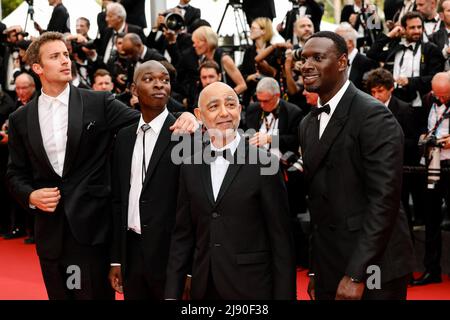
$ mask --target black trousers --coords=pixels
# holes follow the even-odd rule
[[[109,282],[108,277],[110,266],[109,253],[107,245],[90,246],[79,244],[72,234],[72,233],[65,218],[64,221],[64,233],[63,248],[61,256],[57,259],[46,259],[40,258],[40,264],[48,296],[50,300],[114,300],[114,292]]]
[[[124,300],[164,300],[165,279],[155,279],[146,268],[144,261],[144,254],[145,248],[142,243],[141,236],[133,231],[127,231],[127,261],[125,273],[123,275],[123,280]]]
[[[411,277],[412,276],[408,275],[403,277],[395,279],[385,283],[381,283],[381,289],[374,289],[370,290],[366,288],[365,289],[361,300],[406,300],[407,294],[407,286]],[[316,290],[316,300],[335,300],[336,290],[332,291],[325,292],[320,290]]]
[[[441,224],[443,219],[442,206],[444,198],[448,202],[450,191],[450,185],[449,187],[450,180],[449,173],[442,172],[439,180],[434,189],[426,189],[425,194],[426,201],[425,228],[425,249],[424,264],[426,271],[439,275],[441,274],[441,266],[440,264],[442,248]],[[441,163],[441,168],[443,167],[443,163]],[[450,205],[447,202],[447,207]]]

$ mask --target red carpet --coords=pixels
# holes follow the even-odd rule
[[[23,238],[14,240],[5,240],[0,237],[0,300],[46,300],[47,296],[40,271],[40,268],[34,245],[27,245],[23,244]],[[444,274],[442,283],[429,285],[420,287],[412,287],[408,289],[408,300],[450,300],[450,281],[448,276]],[[298,298],[302,300],[309,300],[306,290],[308,281],[305,271],[299,271],[297,280]],[[120,299],[123,297],[119,296],[116,298]]]

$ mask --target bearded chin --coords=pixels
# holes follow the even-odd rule
[[[306,86],[305,84],[305,88],[308,92],[317,93],[319,92],[319,86],[315,85]]]

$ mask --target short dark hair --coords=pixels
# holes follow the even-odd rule
[[[416,11],[411,11],[409,12],[408,12],[402,17],[401,22],[401,26],[404,28],[406,28],[408,19],[409,20],[419,18],[421,21],[423,26],[424,20],[424,19],[421,13]]]
[[[366,81],[366,87],[369,92],[373,88],[381,86],[389,90],[390,89],[394,87],[394,80],[393,76],[391,72],[383,68],[379,68],[372,70],[368,73]]]
[[[333,41],[337,52],[339,57],[343,55],[344,54],[348,55],[348,51],[345,39],[341,36],[333,32],[327,31],[321,31],[315,33],[309,38],[306,40],[305,44],[313,38],[327,38]]]
[[[86,22],[88,28],[90,28],[90,23],[89,19],[88,19],[85,17],[80,17],[76,20],[81,20],[85,22]]]
[[[218,73],[216,74],[220,74],[221,72],[220,66],[213,60],[207,60],[201,64],[198,69],[199,75],[201,71],[201,70],[206,68],[207,69],[213,69]]]

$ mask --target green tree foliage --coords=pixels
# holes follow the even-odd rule
[[[13,11],[23,2],[25,1],[21,0],[1,0],[2,12],[2,18],[7,16]]]

